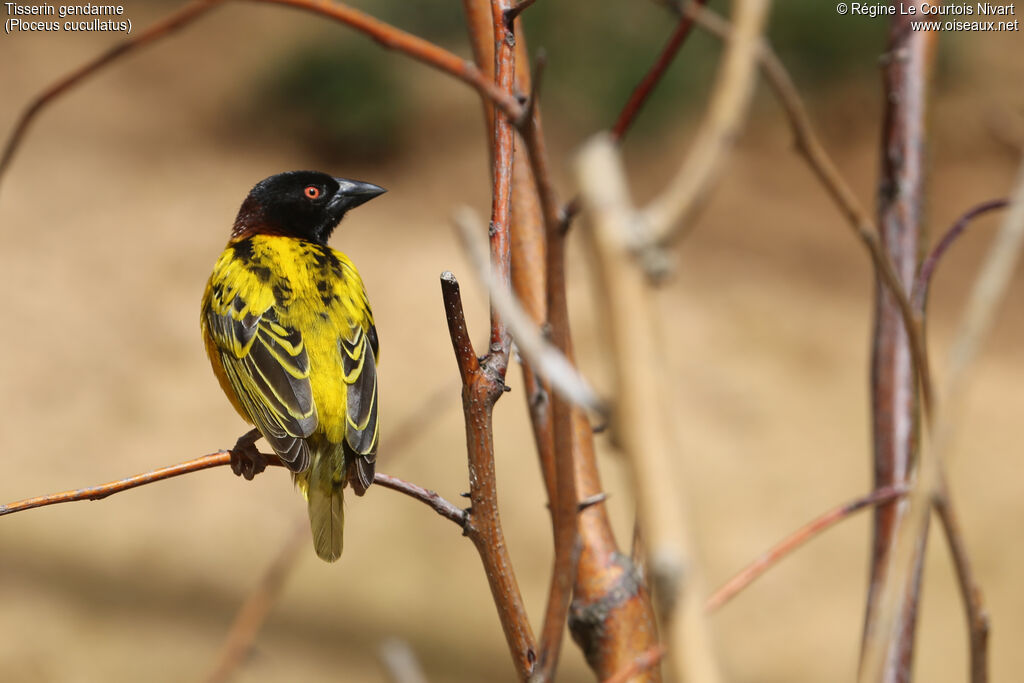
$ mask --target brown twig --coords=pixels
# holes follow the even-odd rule
[[[22,500],[0,506],[0,516],[51,505],[88,500],[99,500],[130,489],[206,469],[230,464],[230,451],[219,451],[180,464],[162,468],[142,474],[96,486],[71,490]],[[463,511],[445,500],[432,491],[378,472],[375,476],[375,484],[398,491],[423,502],[440,514],[461,526]],[[279,465],[274,456],[264,454],[270,465]]]
[[[652,67],[632,92],[611,130],[612,139],[618,143],[624,138],[654,89],[661,80],[667,70],[691,32],[694,22],[693,17],[688,14],[683,14],[678,23]],[[707,0],[694,0],[694,4],[702,6],[706,4]]]
[[[973,573],[961,528],[953,507],[950,503],[948,487],[943,477],[940,488],[933,497],[933,506],[944,528],[964,604],[965,617],[969,635],[970,657],[970,682],[975,683],[986,683],[988,679],[988,653],[989,619],[983,605],[981,593]]]
[[[100,500],[114,494],[134,488],[170,478],[228,464],[230,460],[230,451],[219,451],[187,462],[104,484],[26,499],[0,506],[0,516],[35,508],[56,504],[86,500]]]
[[[492,200],[489,230],[491,271],[495,280],[507,290],[510,286],[510,252],[509,229],[512,180],[515,145],[515,130],[507,117],[497,117],[494,123],[492,155]],[[509,0],[491,0],[495,70],[494,82],[501,91],[511,96],[514,84],[516,65],[514,44],[515,37],[511,23],[505,21],[505,13],[510,7]],[[493,369],[503,382],[506,372],[511,341],[501,312],[491,303],[491,331],[490,352]]]
[[[637,655],[657,644],[657,631],[649,595],[629,557],[618,551],[605,505],[594,504],[577,515],[580,552],[569,617],[570,630],[598,678],[603,679],[629,665]],[[529,69],[521,68],[516,71],[516,91],[531,94],[527,104],[528,120],[516,120],[517,129],[531,133],[531,143],[527,148],[531,164],[514,164],[511,220],[512,280],[515,296],[537,327],[547,322],[547,270],[546,217],[556,199],[544,156],[537,165],[546,173],[539,184],[534,178],[532,155],[545,155],[540,123],[539,88],[531,82]],[[555,530],[554,501],[559,497],[550,388],[534,372],[529,358],[521,359],[527,403]],[[581,411],[571,411],[571,446],[578,496],[590,497],[602,491],[591,429],[587,416]],[[481,70],[494,69],[489,41],[490,15],[487,0],[464,0],[475,58]],[[517,30],[516,47],[518,64],[528,64],[526,42],[520,26]],[[636,680],[654,683],[661,680],[656,666],[639,675]],[[488,126],[493,126],[493,107],[484,99]],[[560,215],[555,232],[561,242],[566,234]],[[548,205],[548,213],[542,208],[540,183]],[[573,363],[571,339],[565,357]]]
[[[892,263],[900,289],[876,285],[871,374],[872,423],[875,487],[907,484],[915,475],[920,455],[920,400],[929,416],[932,411],[931,382],[918,319],[915,323],[917,338],[909,335],[904,312],[918,266],[918,255],[924,239],[923,227],[925,119],[929,55],[927,34],[911,31],[908,17],[893,17],[883,67],[885,111],[878,210],[879,245],[887,257],[878,261]],[[910,501],[898,501],[876,508],[870,580],[864,626],[863,663],[871,647],[886,647],[883,668],[861,673],[877,683],[904,683],[910,680],[924,552],[927,540],[927,524],[922,524],[915,539],[911,565],[890,574],[889,557],[897,543],[901,527],[908,524]],[[890,582],[900,587],[899,603],[881,606],[880,597]],[[896,610],[896,631],[887,628],[889,608]]]
[[[76,85],[108,64],[136,49],[145,46],[171,34],[193,22],[218,5],[224,0],[195,0],[129,39],[105,52],[96,58],[75,69],[37,94],[23,111],[5,145],[0,162],[0,183],[5,175],[24,136],[32,123],[41,111],[51,102],[71,89]]]
[[[276,603],[300,555],[299,550],[308,544],[308,522],[302,519],[293,529],[258,583],[238,611],[219,654],[215,668],[207,679],[207,683],[226,683],[246,658],[257,635],[272,608]]]
[[[280,596],[283,587],[295,566],[294,559],[308,539],[308,522],[302,521],[289,536],[239,610],[221,648],[220,654],[209,681],[227,681],[246,658],[273,605]],[[389,431],[386,453],[388,463],[393,465],[406,448],[420,438],[438,415],[438,406],[455,389],[450,381],[441,384],[432,392],[423,396],[417,409],[406,415]],[[462,526],[465,513],[442,499],[434,492],[386,475],[375,476],[375,484],[401,492],[423,501],[442,516]]]
[[[472,63],[430,42],[392,26],[356,9],[328,0],[244,0],[286,6],[320,15],[351,27],[367,35],[385,48],[401,52],[425,64],[465,82],[502,109],[509,118],[514,120],[522,116],[523,107],[510,91],[490,80]],[[105,66],[137,48],[154,42],[188,25],[225,0],[196,0],[181,9],[56,81],[35,97],[24,110],[6,144],[0,162],[0,183],[3,178],[28,128],[42,110],[58,97]]]
[[[555,552],[554,566],[542,630],[540,669],[543,680],[551,680],[556,669],[579,559],[577,506],[578,500],[573,432],[574,409],[572,405],[559,394],[550,395],[556,496],[551,502]],[[533,116],[525,121],[520,130],[525,142],[539,197],[545,229],[546,247],[545,275],[547,312],[552,344],[567,358],[572,358],[565,280],[565,242],[558,218],[558,205],[549,169],[539,115],[535,112]]]
[[[331,0],[246,0],[252,2],[282,5],[314,13],[342,23],[368,36],[385,48],[399,52],[461,80],[495,103],[509,118],[514,119],[521,114],[522,106],[512,93],[499,82],[489,79],[472,63],[428,41],[383,22],[366,13]]]
[[[639,655],[628,665],[615,674],[603,680],[603,683],[627,683],[633,680],[638,676],[657,666],[666,653],[664,647],[659,645],[651,648]]]
[[[441,516],[462,527],[466,524],[467,512],[448,501],[434,491],[388,475],[378,473],[373,480],[376,485],[402,493],[427,505]]]
[[[1004,198],[987,201],[971,208],[961,216],[956,221],[936,244],[922,262],[915,279],[912,291],[911,300],[915,313],[921,317],[924,313],[928,294],[932,278],[940,260],[947,250],[962,235],[973,220],[978,217],[991,211],[1004,208],[1009,204],[1009,200]]]
[[[890,502],[906,494],[909,490],[907,486],[889,486],[877,490],[832,509],[808,523],[775,545],[723,585],[708,598],[704,605],[705,612],[713,612],[731,599],[785,557],[813,538],[837,523],[868,507]]]
[[[458,282],[452,273],[446,272],[441,275],[441,286],[450,336],[463,385],[462,395],[465,418],[471,504],[463,528],[480,555],[518,676],[525,681],[532,674],[536,660],[535,642],[505,543],[499,517],[495,476],[492,416],[493,406],[502,393],[504,385],[491,367],[492,353],[479,362],[473,348],[466,326]]]

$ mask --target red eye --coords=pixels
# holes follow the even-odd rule
[[[321,195],[321,191],[318,187],[314,186],[307,186],[304,191],[305,196],[310,199],[317,199]]]

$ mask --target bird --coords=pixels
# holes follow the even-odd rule
[[[255,427],[238,439],[229,459],[234,473],[249,480],[266,468],[269,460],[254,445],[261,436],[268,443],[279,463],[288,469],[307,502],[314,548],[320,558],[331,563],[341,556],[343,544],[343,489],[347,484],[361,497],[373,482],[379,438],[377,366],[380,349],[373,315],[361,276],[349,257],[326,244],[346,212],[386,192],[377,185],[333,176],[317,171],[293,171],[276,174],[256,183],[240,207],[227,244],[214,266],[201,302],[201,329],[206,351],[219,384],[240,416]]]

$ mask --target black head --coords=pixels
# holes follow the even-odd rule
[[[333,177],[324,173],[312,171],[294,171],[274,175],[257,183],[241,206],[232,233],[234,239],[259,233],[288,235],[324,244],[347,211],[385,192],[383,188],[373,184]]]

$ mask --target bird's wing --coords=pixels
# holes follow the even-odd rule
[[[343,380],[347,384],[346,411],[345,451],[354,463],[355,471],[350,473],[349,480],[358,495],[362,495],[373,482],[379,434],[376,359],[377,354],[376,331],[371,319],[366,326],[354,324],[348,335],[344,335],[339,342],[342,356]]]
[[[301,333],[295,328],[282,324],[272,296],[264,297],[254,290],[247,299],[239,289],[215,288],[204,314],[209,333],[216,346],[225,374],[240,403],[252,421],[285,465],[294,472],[304,471],[309,466],[310,452],[305,438],[312,434],[319,421],[312,395],[309,360]]]

